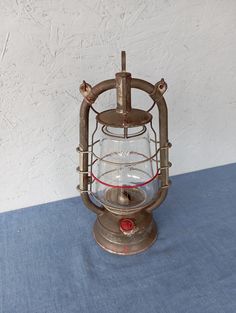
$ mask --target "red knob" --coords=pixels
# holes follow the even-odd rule
[[[124,232],[132,231],[134,229],[135,225],[134,221],[133,220],[128,218],[123,218],[125,219],[121,219],[120,222],[120,227],[121,231],[126,231]]]

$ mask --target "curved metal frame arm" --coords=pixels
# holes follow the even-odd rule
[[[90,106],[96,99],[100,94],[108,90],[115,88],[115,79],[110,79],[112,80],[107,80],[100,83],[93,87],[87,96],[83,101],[80,110],[80,142],[79,149],[82,153],[80,157],[80,168],[81,172],[85,172],[80,176],[80,183],[81,197],[85,205],[95,213],[98,214],[102,214],[105,208],[102,205],[101,207],[95,204],[91,199],[87,192],[89,179],[88,172],[88,153],[83,153],[84,152],[88,151],[88,147],[89,137],[88,139],[89,131],[89,116]]]
[[[149,94],[152,99],[156,102],[159,112],[159,122],[160,144],[160,165],[161,171],[160,175],[161,183],[161,188],[159,189],[157,199],[150,205],[144,208],[146,211],[150,212],[161,204],[166,197],[168,191],[169,181],[169,169],[168,150],[169,146],[168,137],[168,116],[166,103],[163,94],[167,88],[167,86],[163,79],[155,85],[155,86],[148,82],[137,78],[131,78],[131,88],[139,89]],[[91,104],[94,103],[98,96],[104,92],[116,88],[116,82],[114,78],[109,80],[103,81],[91,88],[90,88],[83,101],[80,110],[80,143],[79,147],[81,152],[85,152],[88,151],[89,115]],[[87,207],[97,214],[102,214],[106,208],[97,206],[91,199],[86,191],[88,190],[88,183],[89,179],[88,174],[88,153],[82,153],[80,160],[80,169],[83,173],[80,177],[80,189],[83,191],[81,195],[83,201]]]

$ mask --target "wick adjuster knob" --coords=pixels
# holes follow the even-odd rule
[[[134,233],[136,229],[135,227],[135,223],[134,223],[133,219],[128,218],[125,218],[121,219],[119,223],[120,223],[120,230],[126,235],[130,235]]]

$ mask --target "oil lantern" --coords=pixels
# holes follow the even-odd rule
[[[80,143],[77,149],[80,155],[80,164],[78,169],[80,176],[80,183],[78,187],[84,204],[98,215],[93,230],[94,238],[101,247],[112,253],[127,255],[138,253],[147,249],[157,238],[157,227],[153,217],[152,211],[164,201],[169,187],[169,170],[170,164],[168,156],[168,151],[171,145],[168,140],[167,107],[163,95],[167,89],[167,85],[163,79],[154,85],[144,80],[133,78],[130,73],[126,71],[126,54],[122,50],[121,57],[121,71],[115,75],[115,79],[104,80],[93,87],[84,81],[79,88],[84,98],[80,110]],[[111,89],[116,89],[116,107],[98,113],[95,107],[95,102],[99,95]],[[135,88],[141,90],[149,95],[152,101],[148,110],[131,106],[131,90]],[[89,129],[91,121],[91,110],[95,113],[94,129]],[[153,118],[156,110],[159,122],[154,125]]]

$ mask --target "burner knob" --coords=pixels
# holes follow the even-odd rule
[[[133,233],[135,228],[135,224],[133,220],[129,218],[124,218],[120,220],[120,229],[123,233],[129,235],[127,234],[131,234]]]

